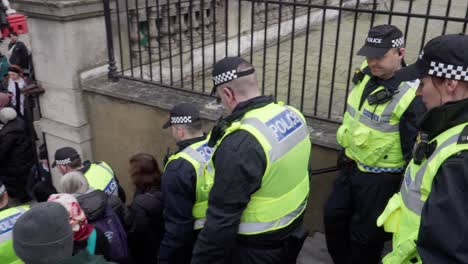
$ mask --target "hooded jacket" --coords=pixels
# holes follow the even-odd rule
[[[34,154],[31,141],[26,130],[26,124],[22,118],[18,117],[7,122],[0,130],[0,177],[3,181],[6,187],[8,192],[11,197],[20,199],[26,196],[26,184],[28,176],[34,163]]]
[[[78,202],[85,213],[88,219],[88,221],[93,222],[99,219],[104,215],[107,205],[110,205],[121,221],[124,228],[128,226],[128,214],[125,208],[120,200],[117,196],[113,195],[108,195],[100,190],[93,190],[77,197]]]

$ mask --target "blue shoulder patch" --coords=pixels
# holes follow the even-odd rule
[[[293,111],[289,109],[286,109],[265,123],[272,131],[275,136],[277,141],[280,142],[294,132],[304,124],[303,120]]]
[[[196,149],[196,151],[200,153],[203,157],[206,162],[208,162],[213,154],[213,148],[208,147],[208,143],[206,143]]]

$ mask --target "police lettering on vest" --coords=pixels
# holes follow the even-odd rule
[[[373,113],[367,109],[364,109],[363,111],[363,115],[377,122],[378,122],[380,118],[377,114]]]
[[[299,117],[291,110],[287,109],[271,119],[265,123],[274,133],[278,142],[280,142],[304,124]]]
[[[207,162],[208,162],[211,157],[213,153],[213,149],[208,146],[208,142],[206,142],[206,143],[196,149],[196,151],[202,155],[206,163]]]
[[[118,185],[114,177],[114,174],[111,168],[107,163],[103,162],[93,163],[89,168],[84,174],[85,177],[88,181],[89,185],[95,189],[103,190],[106,194],[118,195],[117,188],[118,190]]]
[[[15,214],[8,217],[4,219],[0,220],[0,235],[2,235],[12,230],[14,225],[18,219],[22,214],[23,213],[19,212]]]
[[[109,195],[114,194],[114,193],[117,189],[118,187],[117,183],[114,178],[112,178],[106,187],[105,187],[103,191],[107,194]]]
[[[242,119],[231,124],[227,127],[223,136],[217,143],[216,147],[220,145],[224,138],[238,130],[244,130],[251,134],[259,143],[264,150],[268,150],[266,158],[268,162],[262,180],[263,184],[260,189],[255,192],[241,216],[238,233],[245,235],[255,235],[283,228],[291,224],[294,220],[301,216],[307,204],[306,200],[309,190],[308,162],[311,145],[305,118],[294,108],[280,104],[272,103],[261,108],[247,112]],[[215,180],[216,172],[212,156],[197,183],[197,197],[193,211],[196,219],[194,229],[202,228],[204,224],[209,194]],[[294,170],[294,174],[290,174],[290,170]]]

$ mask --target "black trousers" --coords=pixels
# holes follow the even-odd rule
[[[390,239],[390,235],[376,225],[376,221],[378,217],[384,210],[388,201],[394,193],[398,192],[401,184],[402,176],[397,174],[378,173],[380,174],[361,172],[354,163],[350,163],[345,169],[341,170],[339,175],[336,180],[331,194],[325,205],[324,212],[324,219],[327,247],[330,254],[335,264],[349,263],[364,264],[372,264],[380,262],[383,245],[386,240]]]
[[[225,263],[236,264],[295,264],[298,256],[307,237],[308,233],[301,225],[285,239],[281,241],[275,241],[274,245],[260,245],[256,243],[247,243],[238,241],[236,248],[233,252],[230,261]]]

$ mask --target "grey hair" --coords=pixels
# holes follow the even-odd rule
[[[82,194],[87,192],[89,188],[89,184],[82,172],[78,171],[73,171],[68,173],[67,173],[61,178],[60,185],[61,192],[67,193],[70,194],[76,194],[74,193]]]

